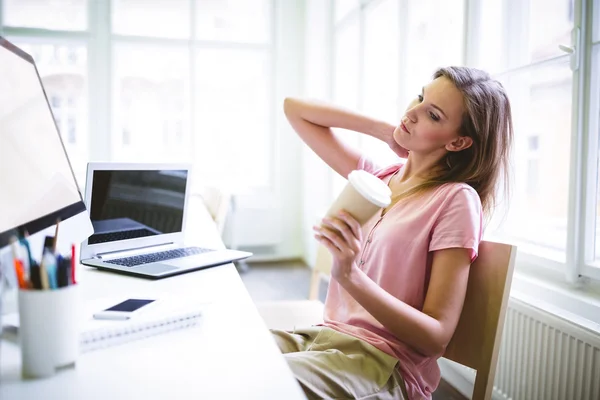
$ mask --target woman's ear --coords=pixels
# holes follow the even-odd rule
[[[450,143],[446,145],[446,150],[453,152],[456,152],[464,150],[472,146],[473,142],[472,138],[467,136],[460,136],[454,140]]]

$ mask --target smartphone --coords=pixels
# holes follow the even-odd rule
[[[132,314],[143,307],[145,307],[157,300],[151,299],[129,299],[122,302],[95,314],[92,316],[96,319],[125,320],[131,318]]]

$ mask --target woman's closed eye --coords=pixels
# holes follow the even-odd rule
[[[440,117],[434,113],[433,112],[429,112],[429,116],[433,121],[438,122],[440,119]],[[419,94],[418,97],[418,99],[420,103],[424,101],[424,98],[422,94]]]

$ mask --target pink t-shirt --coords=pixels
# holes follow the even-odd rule
[[[475,190],[466,184],[449,183],[425,194],[399,201],[381,217],[381,212],[363,227],[363,246],[357,262],[362,270],[375,282],[386,291],[407,304],[419,310],[423,308],[431,271],[433,251],[449,248],[468,248],[471,252],[471,260],[475,260],[483,231],[481,200]],[[324,311],[324,325],[336,330],[356,337],[399,359],[399,369],[405,381],[410,400],[429,399],[439,384],[440,374],[437,359],[441,356],[425,356],[399,340],[349,295],[333,278],[330,283]],[[388,184],[391,176],[403,166],[395,165],[379,170],[372,162],[362,157],[358,167],[374,174]]]

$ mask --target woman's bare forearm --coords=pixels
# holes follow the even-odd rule
[[[395,128],[393,125],[344,108],[335,106],[322,102],[292,98],[286,98],[284,104],[284,110],[288,116],[291,114],[319,126],[327,128],[338,128],[350,130],[362,133],[376,138],[385,141],[390,137]]]
[[[342,139],[337,137],[331,128],[340,128],[363,133],[385,141],[391,139],[394,129],[392,125],[365,116],[354,112],[322,103],[291,98],[286,98],[284,102],[284,112],[290,124],[304,142],[327,164],[341,176],[346,178],[350,172],[358,167],[358,163],[361,156],[360,152],[349,145]]]

